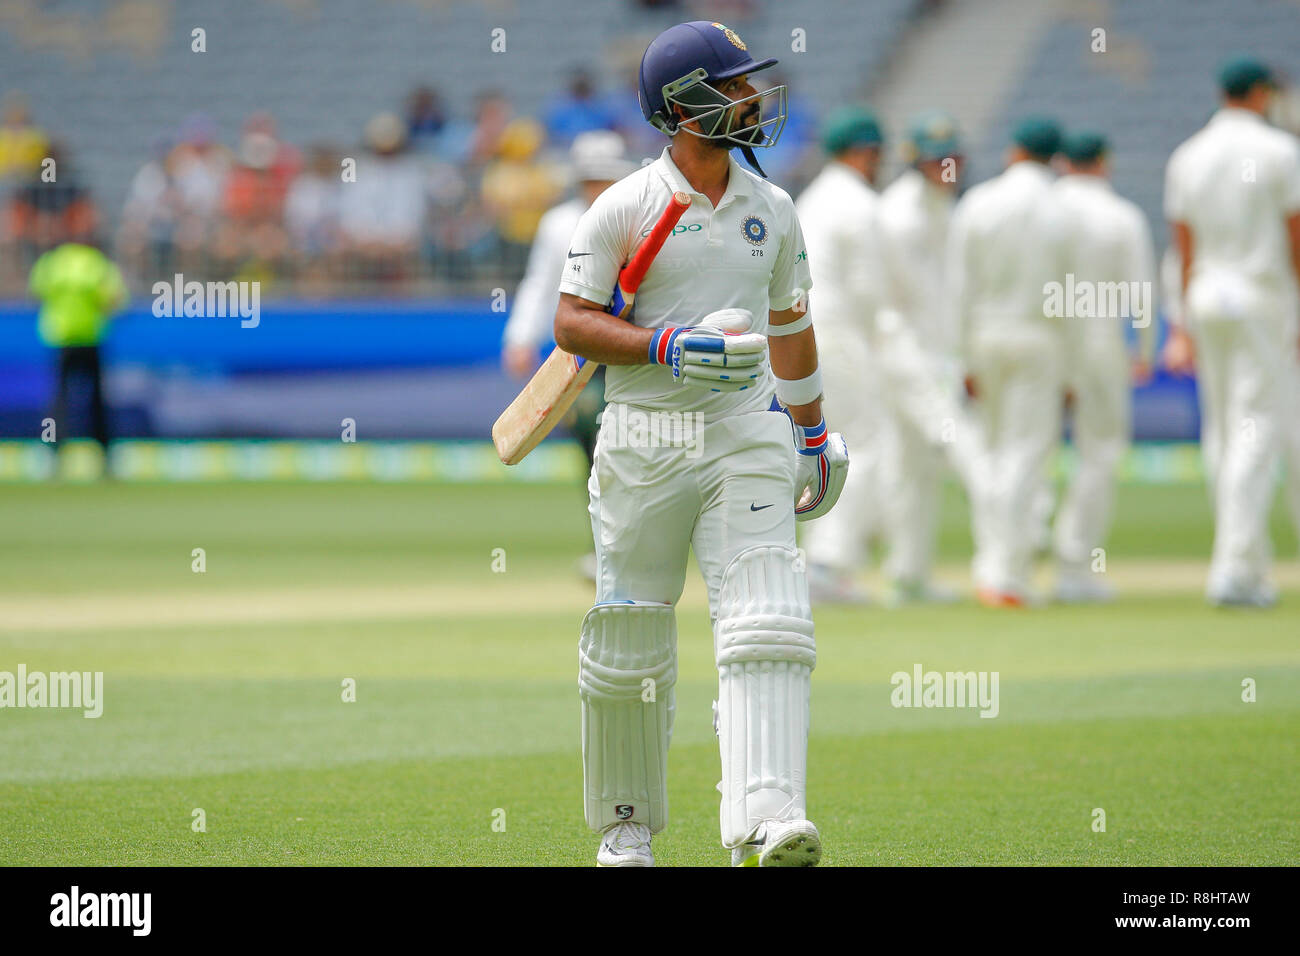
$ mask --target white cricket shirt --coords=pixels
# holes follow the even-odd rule
[[[1104,283],[1129,283],[1131,315],[1110,315],[1105,295],[1096,295],[1097,315],[1067,318],[1067,327],[1076,328],[1082,335],[1107,341],[1122,340],[1124,324],[1138,318],[1131,283],[1138,282],[1151,325],[1140,328],[1145,350],[1149,350],[1155,319],[1156,271],[1154,245],[1146,218],[1138,206],[1116,193],[1107,180],[1099,176],[1074,174],[1062,176],[1055,185],[1060,220],[1063,225],[1062,254],[1066,270],[1074,276],[1075,288],[1082,281],[1090,282],[1096,290]]]
[[[667,147],[659,158],[608,188],[581,218],[568,248],[559,290],[602,305],[608,302],[622,266],[665,209],[674,191],[687,192],[693,200],[649,269],[637,293],[633,321],[638,327],[693,326],[710,313],[725,308],[746,308],[755,316],[754,332],[767,332],[768,312],[788,309],[811,285],[806,252],[793,201],[784,190],[741,168],[732,156],[726,190],[715,210],[708,198],[692,188],[670,158]],[[757,383],[741,392],[716,392],[675,382],[666,366],[609,366],[606,373],[606,399],[661,410],[699,412],[707,421],[768,408],[776,388],[767,361]]]
[[[832,159],[798,197],[795,207],[808,247],[812,281],[817,291],[809,300],[818,328],[855,329],[865,334],[870,332],[880,301],[879,262],[881,251],[875,220],[878,197],[862,174],[842,163]]]
[[[896,321],[913,330],[919,344],[930,354],[948,354],[955,348],[955,331],[945,325],[943,289],[944,259],[955,201],[953,193],[930,182],[917,170],[908,168],[881,194],[878,217],[883,246],[885,312],[880,319],[883,328]]]
[[[1218,110],[1205,127],[1179,146],[1171,156],[1166,170],[1165,211],[1169,221],[1187,223],[1193,234],[1193,261],[1190,281],[1222,273],[1280,291],[1291,291],[1294,282],[1285,219],[1300,211],[1300,146],[1295,137],[1268,124],[1261,116],[1247,110],[1227,106]]]
[[[948,307],[963,349],[973,333],[1004,332],[1013,336],[1028,323],[1039,326],[1048,321],[1059,328],[1060,319],[1045,317],[1044,285],[1051,281],[1063,281],[1064,273],[1057,252],[1057,227],[1053,220],[1053,175],[1045,165],[1031,161],[1016,162],[998,176],[971,189],[955,206],[946,261]]]

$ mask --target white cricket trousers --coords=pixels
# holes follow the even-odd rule
[[[590,513],[597,559],[597,603],[630,600],[676,603],[684,587],[689,548],[693,550],[707,586],[711,617],[716,616],[718,590],[724,569],[736,555],[755,546],[795,547],[794,488],[796,465],[791,423],[784,413],[766,411],[746,413],[704,425],[675,446],[652,446],[643,430],[625,427],[638,409],[611,402],[604,412],[589,483]]]
[[[850,467],[833,515],[806,524],[801,530],[808,563],[850,572],[865,563],[869,536],[883,531],[881,495],[882,471],[888,449],[886,438],[887,421],[876,368],[865,332],[854,328],[828,324],[816,326],[818,361],[823,380],[823,414],[829,431],[843,434],[850,454]]]
[[[956,379],[946,382],[942,358],[926,352],[911,327],[901,325],[880,336],[877,357],[886,418],[885,449],[880,475],[890,546],[885,571],[893,581],[905,584],[923,584],[930,576],[938,527],[941,481],[945,459],[969,490],[982,453],[976,427],[957,400]]]
[[[1286,402],[1283,413],[1285,460],[1286,490],[1289,510],[1298,545],[1300,547],[1300,343],[1292,346],[1292,359],[1290,380],[1291,386],[1290,398]]]
[[[1083,341],[1074,341],[1067,357],[1067,379],[1073,392],[1072,437],[1077,456],[1077,464],[1058,511],[1054,529],[1054,550],[1063,570],[1077,574],[1090,570],[1094,549],[1102,547],[1109,532],[1114,508],[1117,468],[1131,440],[1131,393],[1128,358],[1122,335],[1108,333],[1089,336]]]
[[[1282,444],[1284,415],[1296,416],[1297,409],[1284,407],[1294,373],[1294,325],[1284,320],[1279,311],[1271,310],[1244,318],[1198,319],[1193,315],[1189,326],[1197,346],[1198,386],[1202,420],[1201,430],[1202,452],[1215,513],[1215,534],[1207,591],[1266,584],[1271,561],[1268,521],[1274,495],[1277,466]]]
[[[979,393],[973,406],[984,444],[972,505],[976,549],[971,571],[977,588],[1016,592],[1028,591],[1034,543],[1034,521],[1030,504],[1041,483],[1041,475],[1060,437],[1063,388],[1063,337],[1061,328],[1039,320],[972,330],[968,344],[968,369],[975,376]]]

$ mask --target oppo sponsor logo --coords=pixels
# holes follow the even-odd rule
[[[688,232],[697,232],[702,231],[703,225],[699,223],[695,223],[687,225],[679,224],[674,227],[671,235],[674,236]],[[651,229],[647,229],[640,234],[643,239],[650,234]]]

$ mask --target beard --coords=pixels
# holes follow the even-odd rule
[[[732,134],[733,138],[751,145],[759,145],[765,140],[765,135],[759,124],[762,118],[761,109],[756,103],[737,118],[735,125],[737,132]]]

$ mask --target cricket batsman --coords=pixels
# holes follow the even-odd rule
[[[1174,330],[1166,347],[1167,365],[1184,371],[1195,361],[1202,412],[1202,447],[1215,513],[1215,537],[1205,596],[1213,605],[1270,606],[1277,598],[1270,579],[1271,551],[1268,524],[1284,430],[1297,411],[1287,404],[1293,396],[1297,341],[1297,278],[1300,274],[1300,145],[1293,136],[1270,125],[1265,118],[1276,86],[1268,66],[1253,57],[1238,57],[1225,64],[1219,75],[1223,104],[1202,129],[1173,151],[1166,170],[1165,209],[1182,268],[1180,291],[1187,328]]]
[[[879,199],[873,185],[884,140],[877,118],[862,107],[844,106],[827,118],[821,141],[829,160],[800,196],[795,207],[807,240],[818,316],[819,362],[829,387],[832,415],[854,447],[854,466],[846,481],[836,521],[808,525],[803,542],[807,553],[810,594],[815,603],[862,604],[868,597],[853,578],[865,560],[867,537],[881,525],[879,476],[884,452],[883,398],[878,391],[878,376],[872,369],[871,342],[881,286],[879,267],[881,252],[875,213]]]
[[[1058,256],[1051,158],[1059,151],[1060,127],[1048,118],[1030,117],[1016,126],[1004,173],[971,189],[957,204],[951,225],[946,265],[951,312],[984,447],[973,510],[976,551],[972,569],[978,599],[987,606],[1020,607],[1035,600],[1029,581],[1034,544],[1032,518],[1027,506],[1038,488],[1050,454],[1060,439],[1064,352],[1062,319],[1046,315],[1044,288],[1064,274]]]
[[[719,23],[696,21],[676,25],[659,35],[646,49],[640,68],[640,102],[645,119],[672,139],[660,157],[607,189],[581,218],[570,243],[554,326],[556,343],[567,352],[608,365],[604,415],[589,483],[591,519],[597,558],[597,597],[581,626],[579,668],[586,821],[601,837],[596,862],[606,866],[653,866],[651,838],[667,825],[667,756],[675,709],[676,643],[675,605],[683,589],[690,547],[706,580],[720,687],[714,720],[721,747],[721,837],[735,865],[814,865],[821,857],[820,835],[806,815],[806,754],[815,645],[804,566],[795,546],[795,518],[817,518],[835,504],[847,470],[847,448],[822,420],[816,344],[804,298],[810,283],[802,235],[789,194],[740,167],[729,151],[739,146],[750,166],[762,173],[753,149],[775,143],[785,122],[785,86],[756,91],[749,78],[777,61],[754,59],[736,33]],[[631,322],[605,311],[621,267],[678,191],[693,200],[639,286]]]
[[[938,516],[941,471],[946,458],[969,489],[973,480],[980,454],[976,430],[959,401],[960,388],[955,331],[948,325],[942,294],[945,278],[944,257],[964,159],[955,121],[943,112],[927,112],[911,119],[902,150],[910,165],[882,194],[877,217],[883,252],[882,304],[876,318],[877,359],[889,425],[882,485],[888,502],[890,551],[885,568],[893,586],[890,603],[947,603],[957,595],[931,579]]]
[[[582,214],[605,189],[634,170],[635,165],[625,157],[623,138],[611,130],[591,130],[577,135],[570,149],[570,158],[579,193],[549,210],[541,219],[504,333],[502,362],[507,372],[519,378],[536,371],[539,348],[549,339],[558,299],[557,287],[565,269],[569,241]],[[593,461],[599,418],[603,405],[603,370],[597,370],[590,384],[577,399],[568,424],[587,454],[589,469]],[[594,555],[587,555],[582,562],[583,575],[594,577]]]
[[[1156,268],[1154,246],[1145,216],[1136,205],[1114,192],[1109,183],[1108,141],[1100,134],[1078,131],[1064,138],[1062,149],[1065,171],[1054,187],[1065,234],[1062,241],[1064,264],[1077,286],[1087,282],[1095,291],[1096,312],[1067,320],[1065,330],[1067,355],[1066,382],[1072,399],[1073,437],[1079,460],[1057,514],[1054,531],[1057,572],[1056,599],[1069,603],[1105,602],[1113,599],[1113,589],[1091,567],[1094,550],[1105,544],[1113,509],[1116,470],[1129,443],[1131,431],[1131,380],[1148,378],[1154,339]],[[1131,360],[1123,329],[1130,320],[1139,330],[1140,354]],[[1127,314],[1112,313],[1111,306],[1127,301]],[[1113,302],[1106,290],[1117,290]]]

